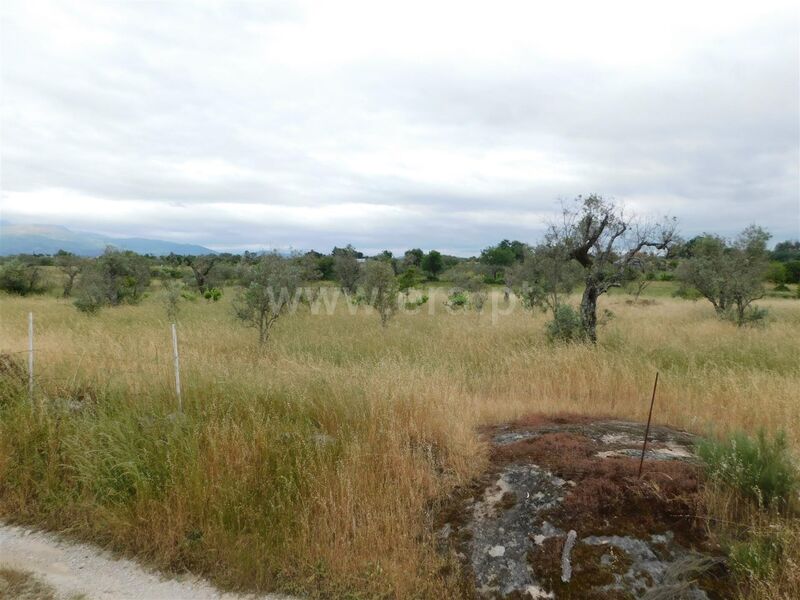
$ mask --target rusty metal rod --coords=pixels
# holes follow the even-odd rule
[[[651,401],[642,450],[642,453],[639,468],[637,478],[641,478],[647,443],[650,428],[653,409],[659,375],[657,371],[653,388]]]

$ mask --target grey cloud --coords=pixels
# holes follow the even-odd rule
[[[200,8],[182,2],[53,5],[55,14],[99,37],[89,51],[64,51],[50,35],[53,24],[40,22],[20,3],[7,3],[3,34],[2,189],[4,196],[58,188],[103,201],[187,207],[180,226],[108,215],[80,216],[68,207],[53,210],[49,222],[122,235],[156,235],[214,246],[274,245],[324,249],[350,242],[366,248],[443,247],[468,255],[504,237],[534,240],[545,226],[540,216],[556,211],[558,198],[596,191],[633,203],[646,213],[678,215],[685,235],[711,229],[728,235],[754,221],[769,227],[778,239],[800,236],[800,158],[798,25],[782,13],[751,23],[654,69],[622,70],[575,60],[527,53],[498,64],[472,64],[432,55],[429,60],[367,55],[343,62],[298,64],[268,44],[287,26],[303,26],[307,13],[289,4],[223,3]],[[409,209],[367,227],[355,217],[351,225],[254,222],[249,204],[315,211],[345,203]],[[562,173],[524,177],[525,165],[516,167],[519,177],[479,169],[495,152],[528,159],[529,150],[540,154]],[[432,178],[402,161],[428,150],[456,164],[453,177]],[[208,222],[213,207],[228,204],[245,207],[222,222]],[[31,220],[29,213],[4,209],[6,219]],[[477,211],[488,216],[480,223],[468,217]]]

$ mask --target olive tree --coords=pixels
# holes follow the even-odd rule
[[[335,255],[333,269],[335,278],[339,283],[342,290],[353,295],[357,290],[357,286],[361,275],[361,266],[357,258],[354,253],[347,252]]]
[[[130,251],[121,252],[110,247],[92,263],[84,268],[77,283],[75,306],[81,311],[93,313],[105,305],[116,306],[124,303],[131,304],[139,303],[150,284],[150,272],[147,259]]]
[[[751,303],[765,295],[763,280],[770,263],[766,245],[770,235],[758,226],[749,226],[732,241],[713,235],[705,235],[695,240],[689,257],[679,267],[678,276],[682,283],[695,289],[712,304],[718,316],[731,319],[740,326],[763,316],[763,312],[756,310]]]
[[[62,296],[66,298],[71,296],[75,281],[77,277],[86,265],[86,260],[83,258],[71,253],[59,252],[55,258],[55,262],[59,269],[65,276]]]
[[[45,291],[43,280],[42,271],[37,265],[25,262],[18,259],[14,259],[4,264],[0,269],[0,289],[7,292],[24,296],[41,293]]]
[[[435,250],[432,250],[422,258],[420,267],[428,273],[431,280],[437,280],[439,274],[444,270],[444,262],[441,253]]]
[[[370,260],[365,264],[363,280],[363,286],[367,301],[378,313],[383,327],[387,327],[390,319],[398,309],[398,286],[391,263],[381,260]]]
[[[621,206],[594,194],[586,197],[579,196],[572,206],[564,208],[561,222],[550,226],[546,237],[551,245],[563,246],[567,257],[581,265],[583,272],[584,291],[581,299],[580,312],[581,326],[587,339],[594,343],[597,339],[597,299],[611,288],[621,286],[627,271],[636,265],[638,254],[647,248],[656,251],[664,251],[671,245],[675,231],[675,220],[666,220],[662,223],[643,223],[625,214]]]
[[[215,269],[220,259],[214,255],[201,255],[199,256],[187,256],[183,257],[183,263],[190,267],[194,281],[195,286],[202,296],[209,288],[215,287],[214,274]]]
[[[291,261],[282,257],[276,253],[269,253],[262,256],[244,275],[244,287],[234,300],[233,304],[236,317],[246,325],[257,328],[259,333],[259,344],[264,345],[268,340],[272,327],[280,317],[296,307],[302,292],[302,276],[301,269]]]

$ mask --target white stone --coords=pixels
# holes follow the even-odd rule
[[[577,538],[577,534],[575,530],[569,530],[562,554],[562,577],[561,575],[562,582],[568,583],[571,579],[572,569],[570,559],[570,554]]]
[[[535,585],[530,585],[526,587],[526,593],[528,593],[533,600],[538,600],[551,599],[555,597],[552,592],[546,592],[541,588]]]

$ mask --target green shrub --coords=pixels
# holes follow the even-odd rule
[[[211,301],[216,302],[220,299],[222,295],[222,291],[216,287],[206,290],[203,295],[203,296],[207,301]]]
[[[0,289],[7,292],[24,296],[43,293],[45,290],[41,269],[36,265],[24,263],[18,260],[13,260],[0,267]]]
[[[547,336],[550,341],[575,342],[584,341],[586,336],[582,326],[580,316],[576,310],[570,305],[562,304],[556,307],[553,320],[547,323],[546,332]]]
[[[753,499],[762,507],[785,507],[790,503],[798,487],[798,473],[790,455],[785,433],[779,431],[770,440],[762,429],[754,439],[741,432],[736,433],[726,440],[720,441],[709,439],[699,443],[698,454],[705,463],[709,478],[738,490],[743,496]]]
[[[100,273],[95,268],[84,273],[77,288],[73,305],[81,312],[92,315],[97,314],[104,305],[108,302],[106,294],[106,290]]]
[[[465,291],[460,290],[450,294],[448,297],[447,306],[454,309],[463,308],[467,305],[469,301],[469,297]]]
[[[104,253],[82,271],[76,285],[76,298],[75,305],[80,311],[92,314],[97,312],[104,306],[117,306],[123,304],[138,304],[145,296],[150,283],[150,271],[146,258],[129,251],[122,252],[108,247]]]
[[[729,562],[732,570],[738,575],[756,579],[765,580],[773,577],[782,557],[784,551],[783,542],[780,538],[772,533],[762,533],[746,540],[733,543],[728,550]]]
[[[73,304],[79,311],[90,315],[94,315],[98,313],[104,304],[104,303],[95,296],[88,294],[82,294],[76,298]]]

